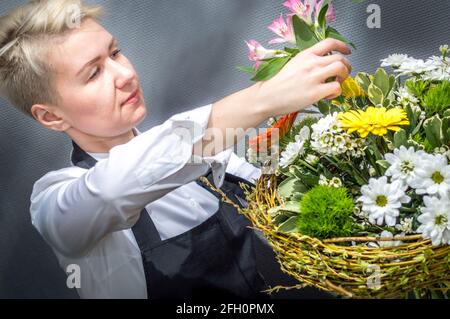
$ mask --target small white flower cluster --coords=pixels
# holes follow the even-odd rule
[[[285,168],[293,162],[299,155],[303,155],[305,152],[305,143],[309,140],[310,136],[310,130],[308,126],[304,126],[301,130],[299,134],[295,137],[295,141],[288,144],[285,149],[281,154],[279,164],[280,167]]]
[[[411,106],[414,110],[418,108],[419,101],[417,97],[416,97],[405,87],[400,87],[398,91],[394,93],[397,95],[397,102],[404,108],[407,106]]]
[[[345,154],[354,157],[361,157],[364,153],[364,140],[353,136],[344,131],[341,126],[337,117],[338,113],[336,112],[320,119],[317,123],[312,125],[311,144],[312,149],[322,154],[331,156]]]
[[[369,183],[361,188],[362,196],[357,200],[363,203],[362,210],[369,214],[369,221],[381,225],[385,223],[389,226],[393,226],[406,233],[412,232],[412,219],[405,218],[398,226],[396,224],[402,205],[410,202],[410,197],[405,194],[408,189],[413,189],[416,194],[424,195],[423,199],[425,206],[421,208],[422,214],[417,218],[421,225],[417,230],[425,238],[432,238],[433,245],[450,244],[450,201],[448,197],[450,193],[450,167],[447,157],[441,154],[432,155],[422,151],[415,151],[413,147],[407,148],[402,146],[393,152],[385,155],[385,159],[390,165],[384,176],[378,179],[370,178]],[[389,176],[392,183],[387,182]]]
[[[413,218],[405,218],[401,220],[400,223],[395,226],[396,229],[406,234],[410,234],[414,233],[413,226]]]
[[[342,180],[341,179],[337,177],[333,177],[332,179],[327,179],[324,175],[320,175],[319,181],[319,185],[321,185],[331,187],[339,188],[343,186]]]
[[[437,81],[450,80],[450,58],[446,57],[448,50],[448,44],[440,47],[442,57],[435,56],[431,57],[425,61],[421,59],[416,59],[403,54],[395,54],[391,55],[386,58],[381,60],[382,62],[381,66],[385,67],[389,66],[393,67],[394,71],[400,73],[400,75],[415,76],[420,75],[423,80]]]

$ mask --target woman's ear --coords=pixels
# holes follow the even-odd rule
[[[68,123],[61,117],[56,114],[55,113],[52,107],[46,105],[40,104],[34,104],[31,109],[31,113],[35,119],[45,127],[52,130],[59,131],[65,131],[72,126]]]

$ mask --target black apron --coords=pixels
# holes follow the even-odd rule
[[[266,284],[256,267],[255,246],[256,235],[253,230],[249,228],[250,222],[231,205],[222,201],[221,196],[198,180],[196,182],[216,196],[219,200],[219,208],[217,212],[201,224],[186,232],[163,241],[145,208],[141,212],[140,217],[132,229],[141,253],[146,282],[148,299],[205,299],[222,300],[226,298],[264,299],[269,298],[267,294],[260,292],[266,288]],[[232,200],[242,207],[246,205],[244,193],[238,183],[242,182],[248,184],[250,182],[227,173],[221,190]],[[72,161],[74,165],[87,169],[95,166],[96,160],[80,148],[76,143],[72,141],[73,145]],[[207,176],[208,180],[212,183],[212,175],[210,171]]]

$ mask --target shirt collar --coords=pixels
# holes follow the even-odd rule
[[[99,161],[103,159],[107,159],[109,156],[109,152],[103,153],[97,153],[85,152],[94,158],[95,160]],[[141,133],[137,128],[133,128],[134,135],[137,136],[141,134]]]

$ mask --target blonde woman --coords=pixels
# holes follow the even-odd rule
[[[232,206],[221,202],[220,197],[207,183],[200,182],[199,177],[204,175],[239,205],[246,205],[239,182],[252,181],[260,175],[258,170],[233,154],[230,148],[242,135],[237,134],[231,139],[225,139],[227,128],[242,132],[257,126],[269,117],[301,110],[322,98],[331,98],[340,95],[340,83],[351,71],[350,63],[341,55],[324,56],[333,51],[349,54],[350,50],[345,44],[336,40],[326,40],[298,55],[278,74],[268,81],[255,84],[214,103],[174,116],[164,123],[142,133],[135,128],[146,116],[147,109],[138,75],[131,62],[120,51],[120,44],[100,23],[101,8],[73,0],[43,0],[29,2],[3,16],[0,21],[0,86],[2,94],[15,107],[48,129],[66,134],[73,144],[72,166],[47,173],[34,184],[30,209],[32,223],[55,253],[63,269],[72,264],[78,265],[81,277],[78,292],[81,298],[187,298],[228,297],[257,298],[265,283],[256,268],[252,233],[244,217]],[[339,81],[327,83],[329,77],[337,77]]]

